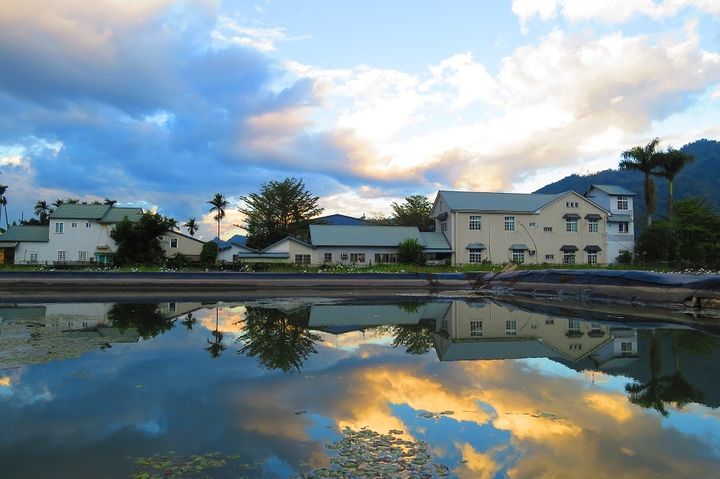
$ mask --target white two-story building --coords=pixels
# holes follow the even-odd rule
[[[610,212],[607,227],[607,255],[610,262],[616,262],[618,257],[627,252],[631,253],[634,251],[635,239],[633,201],[635,194],[629,190],[622,187],[611,185],[592,185],[584,195]]]

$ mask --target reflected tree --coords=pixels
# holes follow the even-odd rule
[[[204,349],[208,351],[213,359],[221,357],[222,352],[227,348],[223,342],[224,337],[222,332],[219,331],[219,308],[215,308],[216,310],[216,325],[215,330],[211,332],[213,339],[206,339],[209,346]]]
[[[435,329],[434,320],[424,320],[419,323],[414,325],[397,325],[392,327],[391,332],[396,336],[391,346],[398,347],[402,346],[406,348],[406,352],[410,354],[419,355],[425,354],[433,348],[432,334]]]
[[[669,415],[665,407],[663,382],[660,377],[661,361],[659,338],[653,329],[651,340],[649,356],[651,379],[644,383],[637,382],[625,385],[625,388],[628,393],[628,397],[631,402],[645,408],[650,408],[654,409],[664,416]]]
[[[192,331],[193,327],[197,320],[194,316],[192,312],[191,312],[187,314],[185,318],[181,323],[185,326],[188,331]]]
[[[144,339],[151,338],[170,330],[173,326],[172,318],[167,317],[159,311],[158,304],[154,303],[119,303],[112,306],[108,314],[108,318],[112,325],[123,332],[129,328],[135,328],[140,336]]]
[[[300,371],[305,360],[312,354],[316,354],[315,343],[323,341],[320,336],[310,331],[307,327],[309,316],[309,307],[287,313],[276,309],[257,307],[247,307],[244,330],[237,340],[244,344],[239,353],[258,358],[259,362],[266,368],[270,370],[278,369],[287,372]]]

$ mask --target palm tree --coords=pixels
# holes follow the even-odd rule
[[[49,215],[54,210],[49,206],[45,200],[39,200],[36,204],[34,209],[35,213],[38,217],[41,223],[44,223],[47,219]]]
[[[5,193],[8,187],[7,185],[0,185],[0,220],[2,217],[2,209],[4,208],[5,212],[6,224],[6,229],[9,228],[9,221],[7,215],[7,210],[6,206],[7,204],[7,200],[5,194]]]
[[[647,225],[651,227],[652,221],[652,213],[655,211],[656,203],[655,182],[652,176],[658,166],[658,161],[660,153],[656,151],[657,146],[659,142],[659,138],[655,138],[644,147],[637,146],[621,153],[623,159],[618,166],[622,170],[633,170],[642,172],[644,175],[644,200],[647,212]]]
[[[79,199],[73,198],[67,198],[65,201],[65,203],[72,204],[77,204],[81,201]]]
[[[214,217],[217,222],[217,237],[220,238],[220,221],[224,218],[225,214],[225,210],[228,206],[228,202],[225,198],[221,193],[216,193],[212,200],[208,201],[207,203],[212,205],[210,212],[214,212],[216,213]]]
[[[57,199],[56,201],[52,203],[54,205],[52,206],[58,207],[64,204],[65,202],[65,201],[61,199]]]
[[[117,200],[114,200],[106,198],[105,197],[104,204],[110,206],[114,206],[117,202]]]
[[[211,332],[213,338],[212,342],[210,339],[206,340],[209,346],[205,348],[210,354],[213,359],[219,358],[226,347],[223,341],[224,336],[222,332],[219,331],[219,308],[216,307],[216,326],[215,330]]]
[[[196,222],[196,218],[190,218],[183,226],[187,228],[190,235],[194,237],[194,233],[198,231],[199,227]]]
[[[686,165],[694,160],[694,156],[669,147],[667,151],[659,155],[659,170],[655,174],[668,180],[668,209],[670,216],[672,216],[673,208],[673,181],[675,177],[682,169]]]
[[[174,231],[180,229],[177,222],[174,218],[170,217],[165,217],[164,220],[166,228],[170,231]]]

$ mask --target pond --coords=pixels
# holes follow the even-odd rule
[[[230,303],[61,303],[0,305],[0,475],[3,479],[36,477],[113,478],[459,477],[464,478],[527,477],[716,477],[720,461],[720,337],[717,329],[692,327],[664,321],[636,321],[630,314],[609,322],[598,315],[585,319],[529,306],[490,300],[429,300],[411,297],[398,300],[297,298],[256,299]]]

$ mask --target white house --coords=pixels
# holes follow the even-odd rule
[[[607,255],[609,262],[616,262],[618,257],[625,252],[633,253],[635,242],[633,201],[635,194],[631,191],[619,186],[609,185],[592,185],[584,195],[610,212],[607,227]]]

